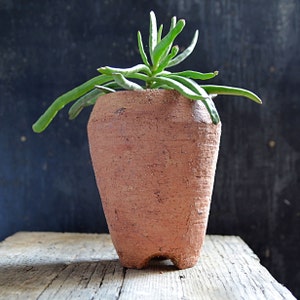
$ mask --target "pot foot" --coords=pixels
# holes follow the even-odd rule
[[[197,264],[198,260],[198,257],[186,257],[182,256],[178,258],[171,258],[171,260],[175,266],[179,269],[187,269],[193,267]]]
[[[133,257],[120,256],[120,262],[123,267],[133,269],[142,269],[148,267],[149,264],[152,259],[156,259],[163,260],[170,259],[176,268],[181,269],[185,269],[190,268],[196,265],[198,261],[198,257],[185,256],[183,255],[176,256],[172,254],[156,254],[152,255],[148,255],[147,257],[139,257],[136,255]]]

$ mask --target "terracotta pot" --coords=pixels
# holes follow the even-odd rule
[[[168,257],[180,269],[192,267],[197,263],[206,231],[222,126],[212,124],[208,113],[201,101],[190,101],[175,91],[165,90],[146,90],[144,91],[124,91],[105,95],[98,100],[92,111],[88,125],[88,134],[90,149],[95,175],[111,237],[122,265],[129,268],[144,268],[152,257]]]

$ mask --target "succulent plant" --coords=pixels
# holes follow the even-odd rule
[[[262,103],[260,98],[252,92],[241,88],[217,85],[208,85],[198,84],[196,80],[206,80],[214,78],[219,72],[202,73],[195,71],[187,70],[179,72],[172,72],[165,70],[179,64],[189,56],[195,48],[198,38],[198,29],[195,33],[191,43],[183,52],[179,53],[179,47],[173,44],[175,39],[181,32],[185,26],[185,20],[181,19],[177,21],[176,16],[172,17],[169,32],[163,37],[163,25],[157,26],[157,22],[155,14],[151,10],[150,17],[148,55],[146,54],[141,34],[139,30],[137,34],[138,47],[143,63],[134,66],[129,68],[101,67],[97,70],[102,74],[91,79],[79,86],[62,95],[55,100],[33,126],[34,132],[41,132],[46,129],[57,113],[69,103],[74,102],[69,111],[69,118],[73,119],[77,117],[84,107],[94,105],[101,95],[114,92],[121,90],[161,89],[172,89],[177,91],[189,99],[197,101],[202,101],[206,107],[211,117],[213,123],[216,124],[220,121],[219,115],[212,99],[217,95],[225,95],[244,96],[260,104]]]

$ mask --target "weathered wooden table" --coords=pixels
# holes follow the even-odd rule
[[[109,235],[105,234],[89,234],[41,232],[20,232],[0,243],[0,299],[131,299],[164,299],[201,299],[205,300],[214,299],[266,299],[270,300],[279,299],[295,299],[291,293],[273,278],[270,274],[259,262],[258,258],[251,250],[239,237],[231,236],[207,236],[198,265],[193,268],[185,270],[177,270],[170,261],[154,260],[146,270],[135,270],[122,268],[119,263]]]

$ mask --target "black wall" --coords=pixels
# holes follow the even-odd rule
[[[215,101],[222,119],[223,133],[208,233],[240,235],[259,256],[262,262],[277,279],[293,291],[295,295],[300,296],[299,230],[300,226],[300,150],[299,131],[300,123],[299,70],[300,4],[298,0],[215,0],[122,1],[118,0],[89,1],[32,1],[0,1],[0,240],[20,230],[103,232],[107,229],[93,175],[87,144],[86,127],[90,108],[72,122],[67,119],[67,110],[60,113],[48,130],[40,135],[31,132],[31,125],[55,97],[97,74],[96,67],[107,65],[127,67],[139,62],[136,43],[136,32],[140,28],[146,38],[150,9],[155,11],[159,21],[168,24],[171,16],[176,15],[187,20],[184,37],[179,38],[180,45],[187,46],[195,30],[200,28],[200,39],[196,51],[181,67],[205,72],[219,69],[220,74],[212,83],[242,86],[253,90],[265,100],[262,107],[247,100],[233,97],[218,97]]]

